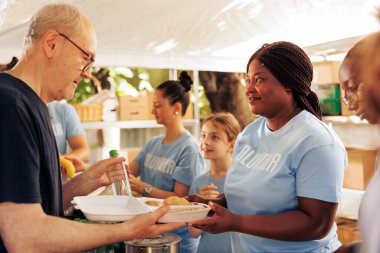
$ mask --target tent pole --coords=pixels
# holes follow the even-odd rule
[[[199,71],[194,69],[193,72],[194,85],[193,90],[194,98],[195,98],[193,102],[194,112],[194,125],[193,134],[196,139],[199,140],[200,128],[200,113],[198,104],[199,98],[198,90],[199,86]]]
[[[169,69],[169,80],[178,80],[177,74],[177,70],[175,69]]]

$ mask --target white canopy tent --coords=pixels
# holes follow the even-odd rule
[[[310,49],[314,49],[313,45],[339,40],[344,41],[348,38],[356,40],[363,35],[378,30],[378,22],[375,16],[378,1],[370,0],[208,0],[70,0],[62,0],[79,8],[93,21],[98,37],[96,64],[103,66],[117,65],[133,67],[227,71],[243,72],[247,61],[251,54],[264,43],[280,40],[287,40]],[[21,54],[23,36],[28,21],[33,13],[43,5],[57,1],[45,0],[0,0],[0,63],[6,63],[13,57]]]

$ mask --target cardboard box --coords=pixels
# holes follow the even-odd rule
[[[153,105],[153,92],[148,92],[147,95],[147,110],[148,118],[146,119],[151,120],[155,120],[155,118],[152,113]]]
[[[348,157],[348,166],[344,173],[344,178],[343,187],[346,188],[360,190],[365,190],[367,187],[374,173],[375,169],[375,165],[377,150],[369,150],[353,148],[346,148]]]
[[[122,96],[117,99],[119,99],[119,103],[118,110],[119,120],[123,121],[128,120],[145,120],[148,118],[147,111],[147,96],[146,92],[142,92],[137,96]]]
[[[359,226],[357,220],[353,220],[341,218],[336,219],[337,227],[337,233],[339,241],[343,244],[351,242],[360,240],[361,238]]]
[[[148,92],[147,97],[147,105],[148,103],[147,109],[148,119],[151,120],[155,120],[155,118],[153,114],[152,115],[153,103],[153,92]],[[185,116],[182,118],[185,119],[194,119],[194,105],[191,101],[188,107]]]
[[[339,83],[339,79],[338,72],[341,62],[337,61],[324,61],[322,62],[314,62],[313,65],[313,73],[314,71],[313,78],[313,84],[322,84]]]

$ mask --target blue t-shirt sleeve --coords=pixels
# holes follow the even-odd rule
[[[64,108],[65,112],[65,122],[61,122],[61,123],[66,125],[67,133],[67,138],[74,136],[80,136],[85,135],[85,132],[80,122],[79,116],[78,115],[73,106],[69,104],[62,104],[62,108]]]
[[[203,172],[204,166],[203,162],[201,159],[200,154],[193,152],[191,153],[187,152],[187,153],[183,155],[174,172],[173,177],[174,180],[186,185],[191,186],[192,183],[195,177],[199,175]]]
[[[341,147],[332,144],[310,150],[303,158],[296,173],[296,186],[297,196],[317,199],[329,202],[338,203],[341,197],[341,191],[343,183],[343,179],[344,169],[346,165],[346,152]]]
[[[151,141],[149,141],[141,150],[134,159],[134,161],[138,162],[140,165],[140,170],[142,167],[144,166],[142,166],[145,160],[145,158],[151,144]]]

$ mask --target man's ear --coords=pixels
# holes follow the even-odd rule
[[[56,31],[52,30],[48,30],[44,35],[42,40],[44,52],[48,58],[52,58],[56,51],[57,41],[59,37],[59,35]]]

